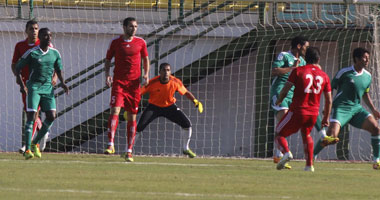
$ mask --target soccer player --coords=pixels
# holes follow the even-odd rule
[[[135,36],[138,26],[136,19],[131,17],[129,17],[123,20],[123,26],[124,34],[112,40],[107,51],[105,65],[106,86],[112,87],[110,104],[111,108],[111,113],[108,120],[108,135],[109,141],[108,146],[104,153],[107,154],[115,154],[114,141],[114,137],[118,125],[119,113],[122,106],[127,113],[127,144],[125,158],[127,162],[133,162],[132,151],[136,133],[136,115],[138,111],[138,105],[141,99],[140,90],[140,84],[141,68],[140,70],[141,58],[143,62],[144,73],[143,77],[145,84],[149,84],[149,73],[150,63],[146,44],[145,40],[139,37]],[[110,76],[111,59],[115,56],[115,68],[113,72],[114,76]]]
[[[337,93],[334,98],[333,102],[332,111],[329,129],[328,127],[327,135],[331,136],[337,139],[330,143],[326,143],[326,145],[334,144],[339,141],[337,138],[341,127],[344,127],[348,123],[357,128],[363,129],[367,131],[372,135],[371,139],[371,143],[373,151],[373,169],[380,169],[380,129],[377,121],[376,120],[380,118],[380,113],[373,104],[372,100],[369,93],[369,90],[371,82],[371,74],[365,69],[369,67],[370,55],[369,51],[363,48],[356,48],[353,52],[353,65],[339,70],[332,81],[331,88],[337,90]],[[319,141],[314,150],[315,156],[323,149],[323,145],[321,145],[321,141]],[[361,99],[363,99],[365,103],[371,111],[373,115],[372,115],[361,106]]]
[[[305,57],[307,64],[307,66],[294,68],[280,93],[275,105],[280,105],[286,97],[291,88],[294,86],[294,93],[291,105],[289,111],[284,116],[278,124],[276,128],[276,134],[275,139],[277,146],[284,155],[277,165],[277,169],[280,170],[285,168],[285,164],[293,158],[292,154],[289,149],[287,141],[285,137],[292,135],[301,129],[301,133],[303,142],[306,161],[305,171],[314,171],[313,162],[313,140],[310,133],[317,119],[319,113],[320,97],[323,91],[325,99],[325,104],[323,113],[322,126],[328,126],[329,122],[328,119],[330,115],[332,101],[330,81],[328,75],[322,71],[319,65],[320,57],[320,53],[318,49],[314,47],[311,47],[307,49]]]
[[[68,95],[69,89],[64,82],[62,67],[61,57],[58,50],[48,46],[51,42],[51,31],[47,28],[41,28],[37,34],[41,44],[27,51],[17,63],[15,71],[17,79],[20,84],[20,91],[27,96],[27,121],[25,127],[26,149],[24,155],[25,159],[30,159],[34,157],[42,158],[41,157],[39,146],[40,141],[51,127],[56,117],[56,106],[52,81],[53,72],[56,72],[61,83],[62,87]],[[46,118],[40,130],[32,142],[32,137],[33,125],[39,105],[40,105],[42,111],[46,113]],[[26,84],[22,81],[21,70],[27,66],[29,66],[30,76]]]
[[[12,61],[11,68],[14,75],[16,75],[16,71],[15,67],[17,62],[26,51],[40,44],[40,42],[37,36],[38,36],[38,22],[34,20],[30,20],[26,23],[25,32],[27,35],[26,39],[19,42],[15,45],[15,48]],[[35,121],[33,125],[32,138],[33,138],[37,129],[41,128],[41,120],[38,115],[39,112],[36,112],[37,116]],[[22,81],[26,84],[26,82],[29,78],[29,67],[26,67],[22,69],[21,73],[22,77]],[[41,141],[41,149],[43,152],[44,146],[45,148],[46,143],[49,133],[46,133],[45,137]],[[26,113],[26,96],[23,92],[22,95],[22,101],[24,105],[24,110]],[[53,86],[55,85],[57,81],[57,77],[55,73],[54,74],[52,81]],[[25,145],[22,145],[22,146],[19,151],[20,153],[24,153],[25,151]],[[20,86],[20,84],[17,80],[17,84],[19,84]]]
[[[183,85],[181,80],[171,75],[171,68],[170,64],[166,63],[161,63],[159,71],[160,75],[153,78],[148,85],[144,86],[141,91],[142,94],[149,93],[149,103],[147,107],[141,116],[137,126],[137,132],[141,132],[145,129],[148,124],[158,117],[162,116],[182,127],[183,131],[186,136],[183,139],[183,154],[188,155],[191,159],[197,156],[189,147],[192,131],[191,123],[189,119],[175,104],[176,100],[174,97],[175,92],[178,91],[181,95],[185,95],[189,100],[193,102],[196,107],[198,107],[199,112],[202,113],[203,111],[203,107],[202,103],[197,100],[192,93],[187,90]]]

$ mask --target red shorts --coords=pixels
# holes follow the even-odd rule
[[[281,136],[287,137],[297,132],[301,129],[301,132],[306,135],[309,135],[313,127],[316,122],[318,116],[316,115],[304,115],[296,114],[290,111],[288,113],[284,115],[280,122],[278,124],[276,129],[276,133],[277,133]]]
[[[138,112],[138,105],[140,101],[141,97],[140,92],[140,81],[141,80],[138,79],[134,80],[114,80],[112,87],[111,96],[110,106],[113,107],[123,107],[126,111],[131,113],[132,114],[137,114]]]

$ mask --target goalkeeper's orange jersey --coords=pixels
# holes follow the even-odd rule
[[[150,80],[148,85],[143,87],[141,90],[141,94],[149,93],[150,95],[149,99],[149,103],[159,107],[167,107],[175,103],[176,101],[176,97],[175,99],[174,95],[177,90],[181,95],[184,95],[188,91],[184,86],[181,80],[173,76],[169,76],[169,82],[164,84],[160,82],[159,76],[157,76]]]

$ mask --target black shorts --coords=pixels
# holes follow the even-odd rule
[[[187,128],[191,127],[191,123],[188,117],[174,104],[170,106],[166,107],[160,107],[150,104],[149,103],[147,107],[143,112],[143,113],[140,118],[137,127],[137,132],[139,132],[143,131],[146,127],[151,122],[155,119],[162,116],[177,124],[183,128]]]

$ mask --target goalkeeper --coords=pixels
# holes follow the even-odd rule
[[[197,156],[189,147],[189,143],[191,138],[192,132],[191,122],[184,112],[179,109],[175,103],[174,93],[177,91],[182,95],[184,95],[195,104],[201,114],[203,111],[203,105],[196,99],[195,99],[194,95],[185,88],[181,80],[171,75],[171,68],[170,64],[166,63],[162,63],[160,66],[159,75],[150,80],[149,84],[143,87],[141,91],[141,95],[148,93],[150,94],[149,103],[147,107],[143,112],[139,120],[137,127],[137,132],[141,132],[145,129],[148,124],[158,117],[162,116],[177,124],[182,127],[183,131],[186,136],[183,139],[183,154],[188,155],[191,159]]]

